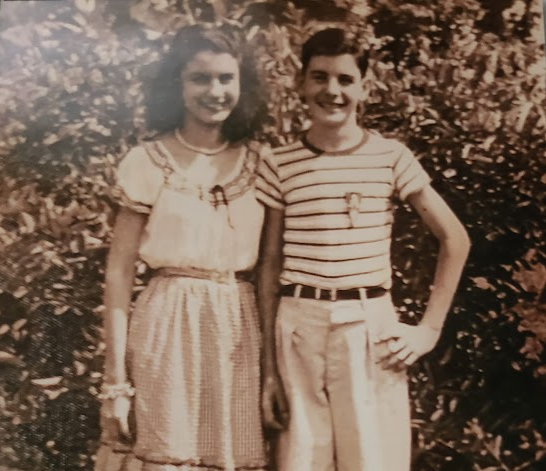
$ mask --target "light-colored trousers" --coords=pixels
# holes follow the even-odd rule
[[[378,298],[359,300],[327,301],[289,297],[281,297],[276,326],[278,367],[289,403],[290,420],[288,429],[280,434],[278,446],[278,471],[408,471],[410,467],[411,440],[410,409],[406,374],[382,369],[375,361],[388,345],[374,343],[373,339],[387,324],[398,322],[391,298],[388,294]]]

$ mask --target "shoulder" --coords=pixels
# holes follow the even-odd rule
[[[304,144],[300,138],[294,141],[284,145],[273,148],[273,155],[289,155],[300,151],[306,148],[305,144]]]
[[[120,161],[117,170],[117,176],[118,184],[125,188],[142,186],[149,188],[159,186],[163,180],[163,170],[157,157],[151,152],[149,147],[151,143],[145,142],[131,148]]]
[[[368,140],[365,145],[369,149],[374,153],[383,154],[391,154],[397,156],[409,149],[401,142],[394,138],[385,137],[377,131],[371,129]]]

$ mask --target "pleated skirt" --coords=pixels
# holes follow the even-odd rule
[[[165,276],[153,278],[138,299],[130,319],[127,347],[127,361],[131,379],[135,387],[134,412],[135,441],[130,444],[122,442],[109,427],[104,427],[101,442],[96,459],[95,471],[265,471],[266,462],[260,410],[260,339],[258,318],[253,285],[245,282],[226,284],[194,278]]]

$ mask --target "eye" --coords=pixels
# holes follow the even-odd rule
[[[323,83],[327,81],[327,74],[326,74],[322,72],[311,72],[310,77],[312,80],[318,83]]]
[[[209,83],[210,79],[210,77],[206,74],[198,73],[194,73],[196,74],[191,74],[189,78],[192,83],[199,85],[205,85]]]
[[[219,82],[224,85],[226,85],[232,82],[233,81],[235,77],[234,74],[230,73],[224,73],[226,74],[221,74],[219,77]]]
[[[354,77],[347,75],[341,75],[338,80],[341,85],[346,86],[352,85],[355,81]]]

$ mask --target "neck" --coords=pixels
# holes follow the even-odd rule
[[[180,129],[180,133],[187,142],[194,146],[205,149],[214,149],[222,145],[225,141],[221,134],[221,126],[215,125],[206,126],[206,124],[196,123],[188,119]]]
[[[350,148],[357,145],[362,141],[365,131],[355,122],[354,124],[341,126],[337,128],[330,126],[322,126],[319,124],[313,124],[307,134],[307,141],[315,147],[325,151],[338,151]]]

